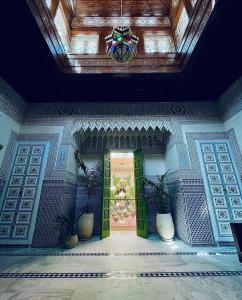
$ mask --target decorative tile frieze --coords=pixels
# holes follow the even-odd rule
[[[28,105],[20,95],[16,93],[16,91],[12,89],[2,77],[0,77],[0,111],[4,112],[7,115],[19,123],[21,123],[25,115],[26,111]]]
[[[189,102],[184,103],[176,102],[169,102],[165,103],[159,102],[148,103],[144,102],[134,103],[130,102],[128,103],[55,103],[55,105],[51,104],[51,103],[43,105],[40,103],[31,104],[28,109],[27,115],[26,117],[28,120],[34,118],[46,118],[51,117],[55,118],[76,117],[80,116],[82,118],[86,119],[86,115],[90,118],[97,117],[118,117],[122,114],[122,117],[146,116],[152,118],[152,116],[163,117],[167,116],[172,117],[176,116],[190,118],[191,116],[206,117],[219,117],[219,113],[216,106],[212,103],[208,102],[195,103]]]
[[[225,121],[229,119],[238,113],[242,110],[242,77],[241,77],[218,99],[218,104],[220,105],[221,109],[221,114],[223,117],[224,121]]]

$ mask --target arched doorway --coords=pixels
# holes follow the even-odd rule
[[[153,128],[150,127],[138,129],[137,127],[124,129],[125,128],[103,128],[97,129],[97,127],[92,128],[81,128],[74,134],[77,144],[79,150],[85,158],[92,156],[99,160],[103,159],[104,165],[103,194],[100,213],[101,218],[100,223],[100,237],[104,238],[110,235],[110,229],[115,230],[114,221],[117,220],[117,229],[128,228],[127,220],[129,216],[129,228],[136,229],[137,235],[147,239],[148,231],[146,207],[143,195],[143,154],[156,155],[161,155],[165,153],[170,134],[169,130],[162,126],[162,128],[157,127]],[[111,159],[112,153],[131,153],[133,161],[133,169],[129,172],[133,173],[133,185],[127,182],[129,175],[125,176],[113,176]],[[124,193],[124,187],[128,185],[132,185],[127,187],[135,190],[125,197],[122,193]],[[114,187],[119,195],[115,200]],[[119,171],[124,173],[124,170]],[[114,177],[120,177],[119,179]],[[99,214],[98,210],[96,214]]]

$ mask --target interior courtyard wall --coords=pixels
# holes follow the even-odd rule
[[[4,79],[0,77],[0,134],[0,144],[3,145],[3,149],[0,152],[0,167],[1,167],[6,150],[12,131],[17,133],[20,131],[21,123],[24,117],[27,107],[27,105],[22,97],[15,92],[8,84]]]
[[[176,224],[176,233],[182,240],[193,245],[204,244],[210,245],[214,243],[203,181],[201,175],[191,162],[194,161],[195,153],[194,143],[196,139],[216,137],[221,138],[225,136],[233,140],[233,147],[237,149],[235,136],[241,151],[241,96],[237,96],[241,92],[241,85],[233,90],[232,96],[227,94],[226,98],[222,97],[217,103],[183,103],[155,104],[155,110],[152,105],[138,104],[130,109],[131,104],[122,105],[122,109],[128,117],[130,110],[137,117],[122,121],[125,125],[130,119],[154,126],[161,123],[167,124],[172,132],[165,156],[159,155],[145,155],[144,170],[146,176],[154,176],[162,170],[171,170],[170,184],[178,188],[178,196],[173,205],[174,220]],[[111,122],[120,122],[118,115],[120,108],[116,108],[111,104],[105,104],[97,105],[97,109],[87,104],[32,104],[27,107],[20,96],[16,96],[15,92],[11,90],[7,92],[10,96],[6,97],[6,83],[1,85],[1,112],[0,123],[6,125],[3,118],[9,118],[9,122],[4,134],[0,133],[6,144],[13,131],[21,139],[45,139],[51,141],[53,146],[51,157],[52,163],[46,173],[45,179],[43,184],[39,212],[33,244],[35,246],[57,246],[60,242],[60,237],[56,238],[56,234],[53,230],[54,220],[58,214],[67,214],[68,210],[75,205],[76,193],[78,182],[76,176],[76,165],[73,154],[76,146],[72,139],[73,129],[78,122],[92,122],[95,113],[95,124],[104,124],[103,117]],[[88,165],[101,158],[100,156],[87,155],[84,159]],[[99,210],[97,214],[101,216],[101,194],[99,190]],[[97,217],[96,229],[101,221]],[[221,115],[218,109],[219,105],[221,109]],[[96,200],[92,200],[94,207]],[[0,154],[3,156],[3,149]],[[79,200],[83,197],[79,195]]]

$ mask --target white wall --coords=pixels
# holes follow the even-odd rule
[[[145,154],[144,157],[144,175],[147,176],[154,176],[163,174],[166,170],[165,165],[165,161],[163,156],[159,154]]]
[[[10,136],[12,131],[16,131],[18,134],[20,130],[20,125],[15,121],[8,116],[2,112],[0,112],[0,144],[2,144],[4,146],[2,150],[0,152],[0,167],[1,167],[4,156],[9,140]]]
[[[52,134],[57,133],[61,135],[60,137],[60,139],[63,133],[63,126],[56,126],[38,125],[23,125],[21,128],[20,133],[23,134]]]
[[[165,156],[165,161],[164,159],[165,165],[165,169],[171,171],[175,171],[179,169],[177,150],[175,143],[172,147],[168,147]]]
[[[227,131],[231,129],[234,129],[237,140],[242,153],[242,111],[241,111],[235,115],[228,120],[224,123],[225,129]]]
[[[195,132],[193,133],[199,132],[197,133],[204,132],[224,132],[225,130],[224,124],[222,123],[214,123],[210,121],[211,122],[207,121],[209,122],[205,124],[204,123],[198,124],[193,124],[181,125],[182,134],[183,138],[183,140],[187,145],[186,133],[190,132],[191,133]]]

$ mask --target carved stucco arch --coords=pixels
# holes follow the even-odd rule
[[[133,116],[135,117],[127,116],[109,116],[105,117],[89,117],[74,119],[72,130],[72,135],[75,140],[76,146],[82,151],[87,153],[90,151],[97,151],[97,149],[102,149],[106,148],[113,149],[142,149],[145,151],[153,151],[153,153],[158,153],[166,151],[166,147],[173,130],[170,122],[160,117],[153,117]]]
[[[107,116],[99,117],[95,117],[85,117],[74,119],[73,123],[72,132],[71,130],[72,136],[76,132],[82,129],[84,131],[88,129],[93,130],[102,130],[106,131],[111,130],[144,130],[148,131],[150,129],[154,130],[158,128],[161,130],[165,128],[167,130],[172,134],[174,133],[173,127],[170,121],[165,119],[161,117],[153,116],[146,117],[140,116],[117,116],[113,117]]]

